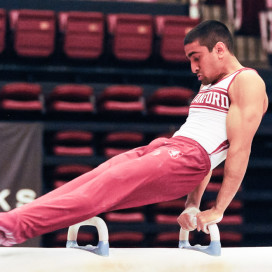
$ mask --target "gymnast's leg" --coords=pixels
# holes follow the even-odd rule
[[[120,163],[123,161],[131,159],[136,158],[141,155],[146,148],[146,146],[142,146],[144,147],[139,147],[119,155],[114,157],[103,163],[93,170],[78,177],[66,184],[40,197],[32,202],[25,205],[10,212],[0,213],[0,245],[2,244],[8,246],[18,243],[24,242],[19,239],[20,238],[15,239],[16,231],[20,229],[17,225],[18,220],[16,217],[16,213],[20,213],[24,209],[31,211],[31,207],[39,205],[50,200],[51,201],[55,198],[66,194],[78,188],[87,182],[91,180],[111,167]],[[149,145],[154,146],[153,140]],[[76,196],[80,198],[80,195]]]
[[[109,167],[102,166],[103,171],[98,171],[97,175],[90,174],[91,180],[86,177],[86,181],[82,182],[80,178],[72,181],[71,185],[65,187],[45,196],[39,200],[13,210],[5,218],[5,214],[0,214],[0,225],[9,236],[13,236],[13,243],[20,243],[30,238],[65,227],[69,226],[92,217],[101,213],[113,210],[139,206],[178,198],[188,193],[194,189],[209,171],[206,162],[201,153],[195,146],[180,145],[182,152],[177,150],[177,145],[170,142],[164,144],[159,140],[160,143],[158,149],[151,146],[145,148],[140,156],[133,155],[130,159],[114,164]],[[12,222],[11,218],[13,218],[13,226],[7,226],[5,220]],[[183,155],[176,156],[176,151]],[[192,148],[196,149],[192,156]],[[169,151],[175,150],[173,154]]]

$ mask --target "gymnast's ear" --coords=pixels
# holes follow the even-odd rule
[[[217,54],[219,58],[222,58],[226,52],[227,51],[227,47],[226,46],[223,42],[217,42],[214,47],[214,50],[216,54]]]

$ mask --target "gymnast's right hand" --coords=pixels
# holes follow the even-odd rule
[[[200,211],[198,208],[194,207],[189,207],[184,210],[177,219],[178,222],[182,229],[186,230],[187,231],[191,231],[195,230],[197,226],[196,223],[196,216]]]

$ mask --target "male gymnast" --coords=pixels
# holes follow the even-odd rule
[[[226,209],[239,189],[247,168],[251,150],[252,140],[268,107],[268,100],[264,82],[254,69],[243,67],[234,55],[232,35],[224,24],[217,21],[209,20],[201,23],[188,33],[184,41],[184,50],[191,64],[191,70],[202,84],[198,93],[191,104],[187,120],[171,138],[158,138],[146,146],[139,147],[112,158],[91,171],[71,181],[65,185],[42,196],[30,203],[5,213],[0,213],[0,244],[7,246],[21,243],[30,238],[63,228],[85,220],[104,212],[134,207],[176,199],[187,195],[185,209],[177,219],[181,227],[186,230],[194,230],[208,232],[207,225],[221,221]],[[218,193],[214,206],[210,209],[200,212],[199,207],[202,196],[212,174],[212,170],[225,160],[224,175],[221,188]],[[197,217],[197,224],[194,223],[193,217]]]

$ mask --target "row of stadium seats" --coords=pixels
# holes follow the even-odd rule
[[[119,60],[143,61],[149,59],[152,54],[158,54],[164,60],[168,62],[187,62],[186,58],[183,52],[183,39],[188,30],[200,22],[187,16],[153,16],[146,14],[104,14],[100,12],[80,12],[76,11],[62,12],[43,10],[13,10],[7,11],[1,8],[0,13],[0,52],[3,52],[7,44],[7,38],[11,40],[13,48],[17,55],[25,57],[48,57],[57,51],[57,46],[61,47],[61,52],[70,59],[84,59],[91,60],[100,58],[106,52],[111,54]],[[271,0],[250,1],[242,0],[226,0],[226,5],[229,21],[233,25],[235,33],[241,35],[261,36],[264,49],[271,51],[271,38],[268,34],[271,30]],[[205,1],[209,4],[219,1]],[[12,34],[8,37],[7,32]]]
[[[111,54],[117,59],[124,61],[144,61],[149,59],[155,49],[154,40],[159,39],[159,46],[158,53],[163,60],[171,62],[185,62],[187,61],[183,51],[183,40],[186,33],[200,21],[186,16],[154,16],[147,14],[104,14],[100,12],[85,12],[81,11],[57,12],[50,10],[13,10],[7,11],[1,8],[0,13],[0,53],[4,51],[6,45],[7,29],[11,34],[11,39],[13,48],[17,55],[23,57],[37,57],[46,58],[52,55],[56,51],[59,40],[62,54],[71,59],[83,59],[92,60],[100,58],[109,46]]]
[[[98,153],[102,153],[106,158],[112,157],[128,150],[145,144],[145,137],[144,133],[140,132],[132,131],[119,131],[107,132],[102,135],[98,135],[88,130],[75,130],[72,129],[68,130],[62,130],[51,133],[47,135],[46,145],[47,153],[57,156],[92,156]],[[77,167],[70,169],[66,169],[72,173],[76,172]],[[68,176],[67,179],[71,179]]]
[[[13,112],[26,112],[55,114],[68,113],[78,114],[113,113],[138,113],[143,114],[145,113],[166,116],[186,116],[188,113],[188,105],[195,93],[190,89],[181,87],[165,87],[159,88],[152,93],[149,97],[145,98],[143,87],[135,85],[111,85],[107,87],[99,94],[95,94],[93,86],[82,84],[67,84],[55,86],[51,92],[47,95],[43,94],[42,88],[41,84],[35,83],[15,82],[3,85],[0,91],[0,111]]]

